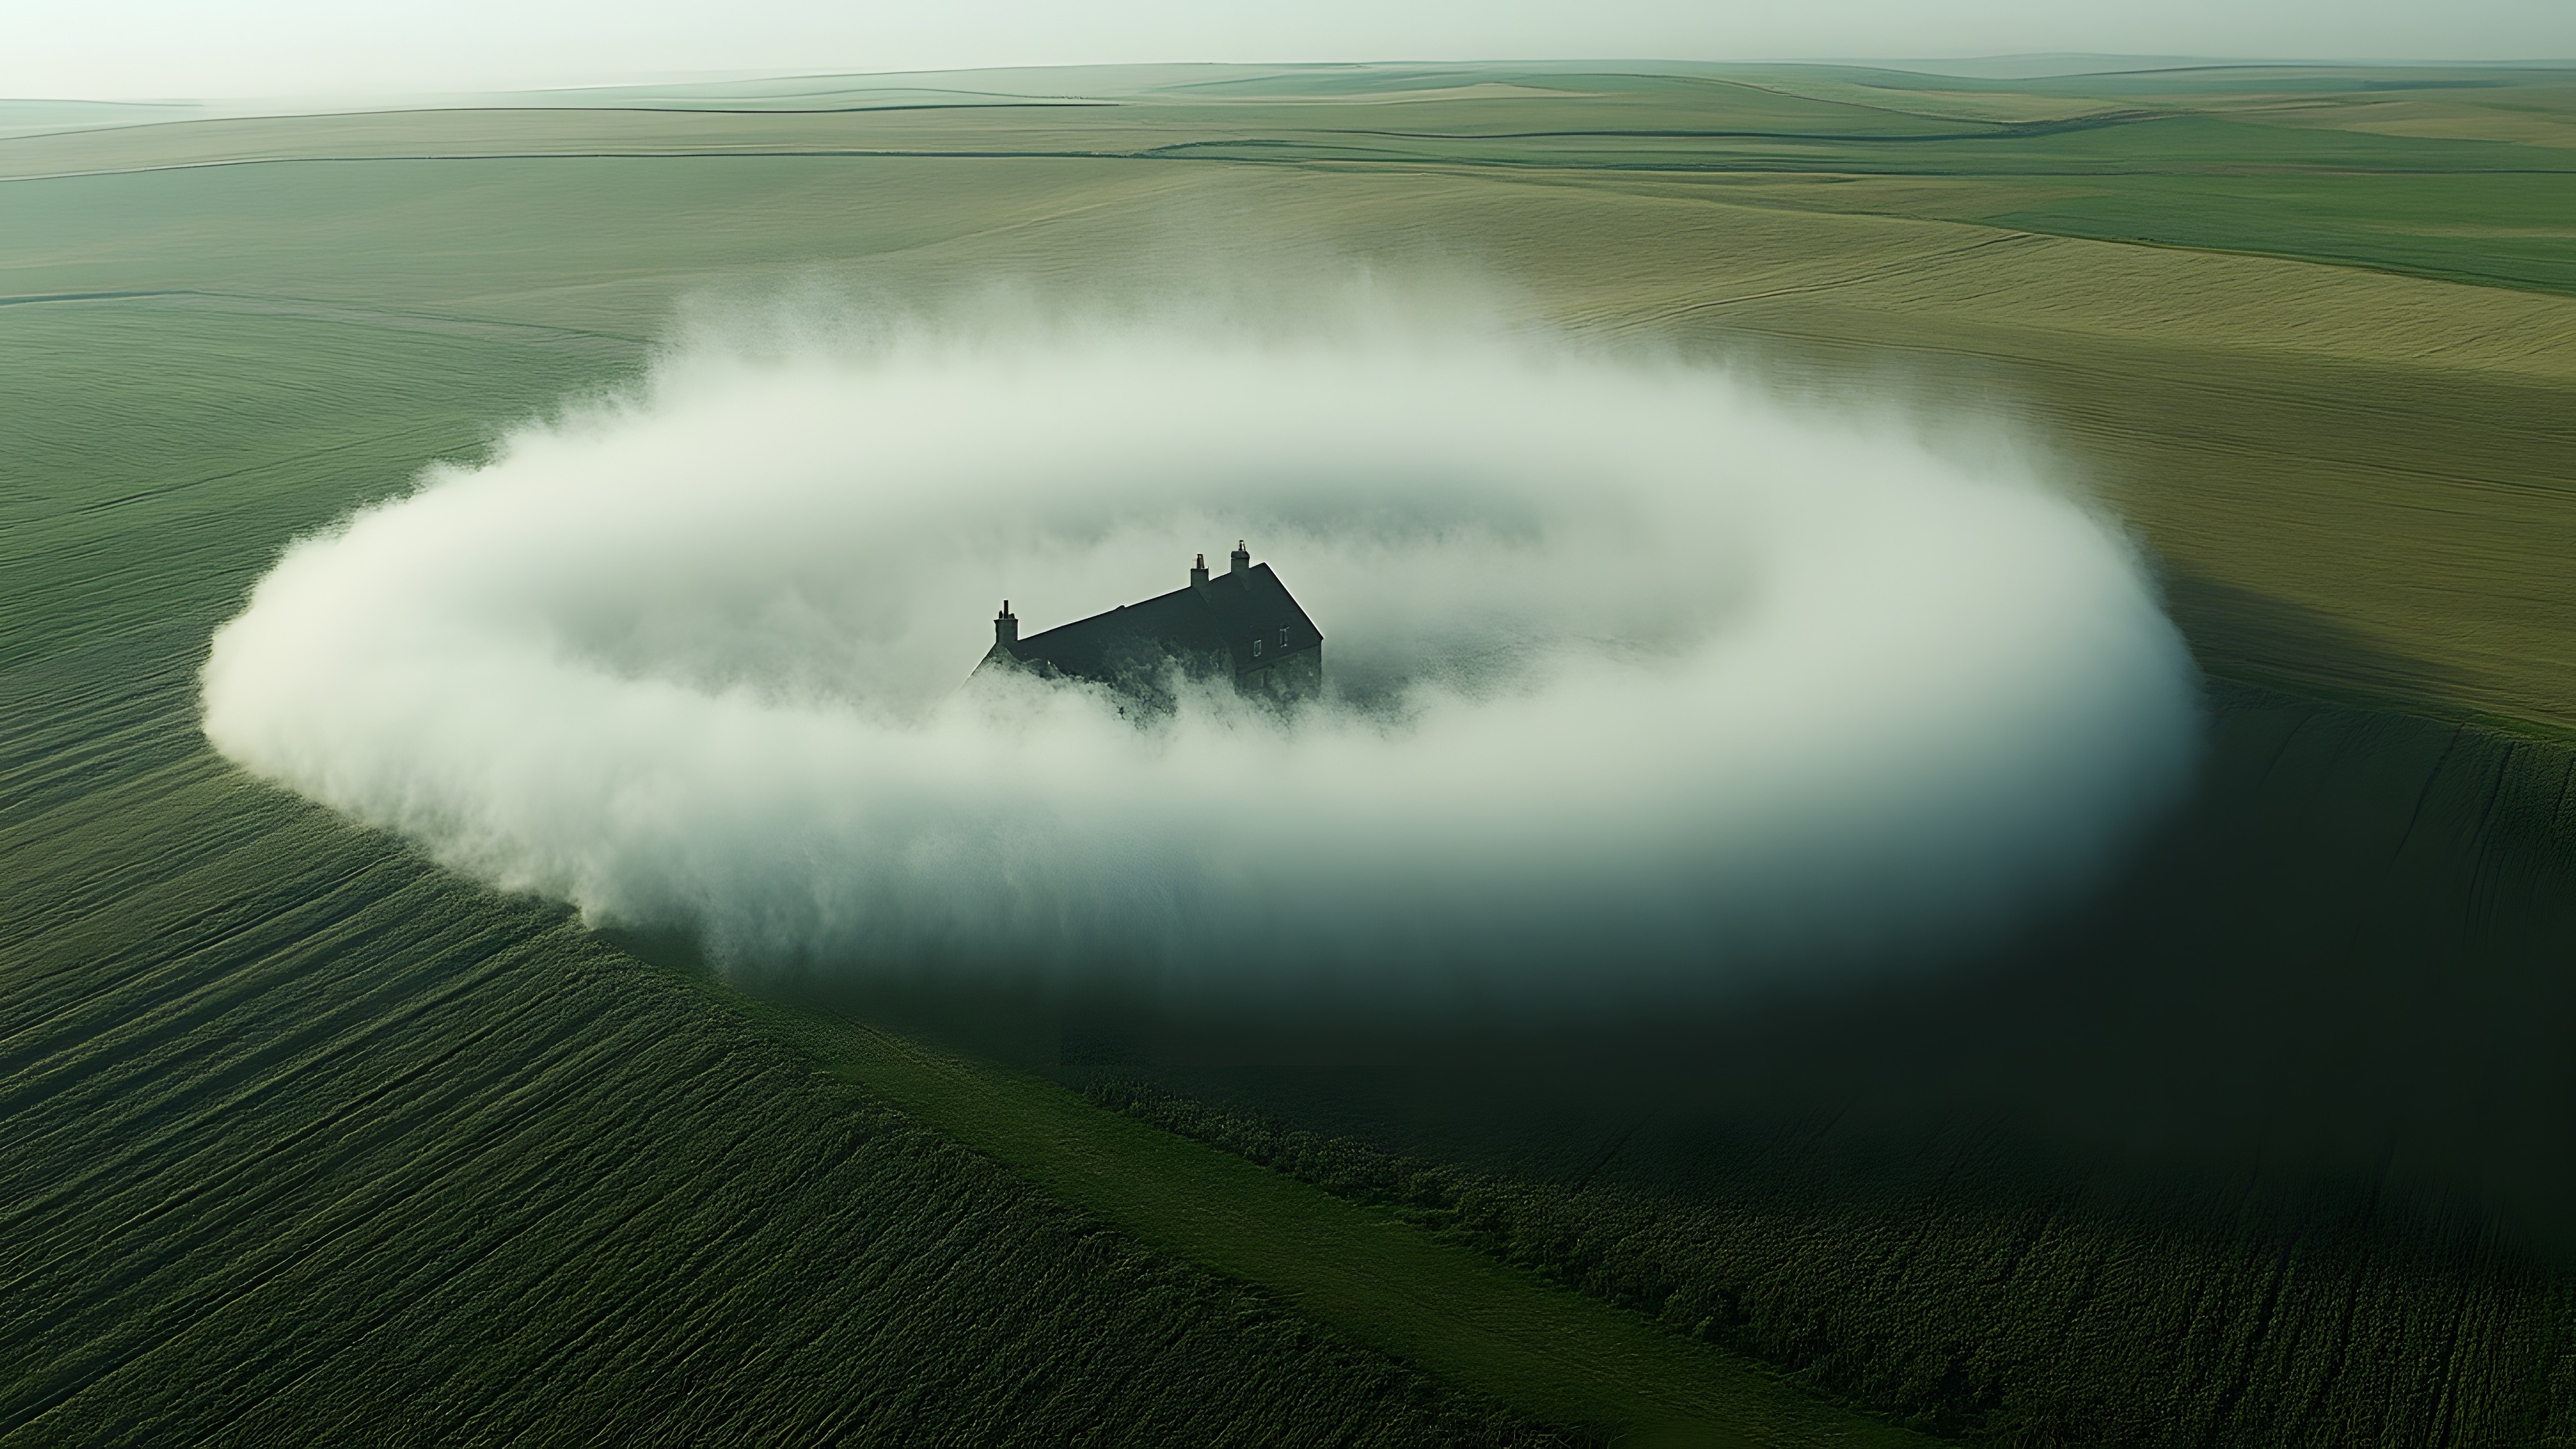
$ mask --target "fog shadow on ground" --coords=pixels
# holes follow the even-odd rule
[[[2011,1180],[2109,1183],[2154,1202],[2233,1212],[2250,1193],[2289,1209],[2316,1196],[2419,1199],[2539,1243],[2576,1218],[2576,1090],[2561,1050],[2576,1022],[2576,872],[2570,869],[2567,747],[2414,717],[2324,705],[2224,681],[2213,684],[2213,744],[2195,795],[2109,889],[1996,950],[1874,978],[1577,1020],[1182,1015],[1132,999],[843,979],[820,991],[827,1004],[938,1041],[1079,1081],[1105,1073],[1142,1076],[1187,1095],[1398,1151],[1556,1181],[1617,1181],[1685,1196],[1744,1173],[1954,1175],[1964,1159]]]

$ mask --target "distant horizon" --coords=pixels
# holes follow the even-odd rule
[[[858,6],[824,0],[738,0],[722,9],[674,0],[402,0],[356,9],[315,0],[98,0],[91,5],[22,7],[0,60],[0,96],[55,99],[236,99],[497,92],[665,82],[676,76],[882,75],[1111,65],[1522,64],[1553,62],[1966,64],[2066,57],[2221,63],[2576,65],[2576,16],[2562,0],[2461,0],[2436,10],[2396,0],[2165,0],[2161,3],[1954,0],[1936,10],[1894,0],[1830,0],[1783,10],[1710,9],[1674,0],[1608,0],[1586,8],[1454,0],[1317,0],[1296,9],[1192,6],[1176,0],[1106,0],[1075,13],[1029,0],[972,0],[938,9]]]
[[[2202,69],[2407,69],[2576,70],[2576,54],[2524,57],[2477,56],[2427,57],[2257,54],[2157,54],[2098,51],[2030,51],[1943,55],[1796,55],[1714,57],[1669,55],[1564,55],[1445,59],[1397,56],[1377,59],[1076,61],[874,67],[760,66],[622,71],[488,84],[434,83],[296,89],[108,94],[0,90],[0,105],[45,105],[158,107],[270,103],[318,105],[406,102],[807,80],[899,80],[914,77],[1206,69],[1279,71],[1417,67],[1465,72],[1523,67],[1755,68],[1772,67],[1853,68],[1966,79],[2021,81]]]

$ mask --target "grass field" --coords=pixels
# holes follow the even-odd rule
[[[1647,1442],[1770,1444],[1918,1443],[1915,1436],[1858,1419],[1738,1357],[1666,1333],[1593,1297],[1563,1293],[1467,1247],[1416,1231],[1392,1214],[1350,1211],[1345,1200],[1098,1108],[1056,1082],[923,1047],[829,1013],[755,1008],[750,1014],[816,1059],[1135,1237],[1248,1282],[1275,1287],[1289,1302],[1361,1341],[1397,1352],[1451,1383],[1475,1386],[1546,1422],[1608,1428]],[[726,1006],[744,1010],[740,997],[715,986]]]
[[[1016,72],[550,97],[360,117],[0,115],[0,1100],[6,1104],[0,1436],[12,1443],[798,1439],[1503,1442],[1693,1424],[1752,1442],[1854,1442],[1903,1432],[1825,1401],[1994,1442],[2541,1443],[2572,1438],[2566,959],[2576,940],[2565,739],[2575,724],[2576,81],[2567,72],[2231,70],[1994,82],[1818,67],[1643,74],[1537,68]],[[689,298],[813,293],[933,301],[1002,276],[1116,299],[1254,270],[1327,277],[1359,267],[1478,283],[1518,315],[1747,362],[1783,390],[1869,397],[1972,444],[2000,416],[2061,456],[2155,549],[2194,651],[2226,684],[2210,784],[2170,838],[2110,900],[1958,975],[1696,1025],[1727,1070],[1604,1076],[1583,1056],[1221,1068],[1143,1047],[1074,1072],[1108,1107],[1032,1077],[681,980],[229,773],[195,733],[192,678],[207,636],[285,541],[576,392],[631,378]]]

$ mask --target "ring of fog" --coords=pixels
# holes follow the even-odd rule
[[[1380,329],[1286,339],[1173,326],[940,334],[761,358],[711,352],[667,362],[637,395],[520,431],[482,467],[434,469],[413,492],[294,545],[214,640],[202,682],[206,734],[232,760],[496,885],[572,901],[591,922],[692,932],[732,966],[1137,981],[1197,994],[1599,997],[1830,970],[1974,939],[2094,879],[2189,772],[2198,731],[2193,667],[2131,545],[2097,514],[2034,478],[1950,463],[1897,430],[1786,410],[1714,370],[1536,342]],[[1033,630],[1181,586],[1191,557],[1242,539],[1276,569],[1325,634],[1326,698],[1289,711],[1190,686],[1170,714],[1129,712],[1099,686],[972,671],[1005,596]]]

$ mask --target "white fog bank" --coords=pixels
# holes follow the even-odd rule
[[[1081,327],[1057,323],[756,356],[707,348],[669,360],[635,397],[518,432],[483,467],[434,469],[415,492],[294,545],[214,639],[203,679],[206,734],[229,759],[499,886],[569,900],[593,923],[693,932],[734,969],[969,973],[1153,986],[1204,998],[1602,1000],[1857,968],[1973,940],[2093,882],[2188,775],[2199,739],[2195,671],[2130,543],[2046,480],[1948,463],[1898,430],[1787,410],[1719,371],[1523,338],[1386,326],[1268,337],[1209,324]],[[1006,596],[1027,634],[1182,586],[1193,553],[1222,561],[1238,537],[1277,571],[1325,634],[1326,701],[1286,716],[1206,691],[1139,725],[1092,687],[969,676]]]

